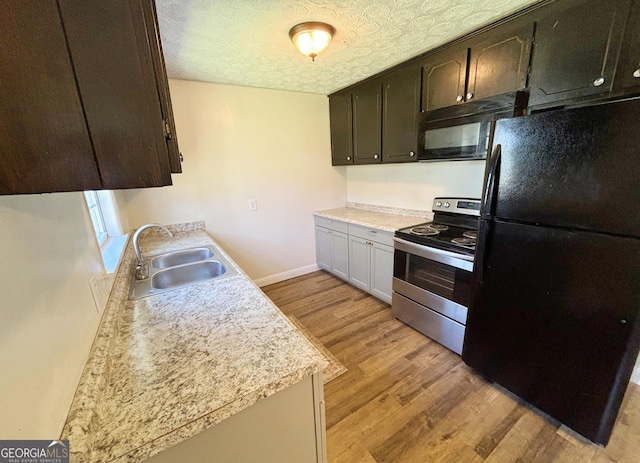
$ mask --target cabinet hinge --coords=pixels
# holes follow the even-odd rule
[[[169,123],[167,119],[163,119],[163,125],[165,137],[167,140],[171,140],[172,139],[172,135],[171,130]]]

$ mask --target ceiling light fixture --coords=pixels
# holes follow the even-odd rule
[[[320,22],[304,22],[292,27],[289,32],[289,37],[301,53],[307,56],[311,57],[312,61],[315,61],[315,57],[327,48],[332,38],[336,31],[334,27],[328,24]]]

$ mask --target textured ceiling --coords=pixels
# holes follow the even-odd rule
[[[165,58],[169,77],[184,79],[325,94],[338,90],[513,12],[538,0],[229,0],[156,0]],[[295,49],[288,36],[290,27],[305,21],[322,21],[333,25],[337,31],[328,49],[313,62]]]

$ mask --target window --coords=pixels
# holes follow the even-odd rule
[[[115,197],[113,191],[103,190],[101,191],[85,191],[84,195],[98,245],[99,245],[105,270],[108,274],[115,271],[127,241],[127,235],[123,230],[118,213]]]
[[[107,231],[103,215],[96,191],[85,191],[84,193],[97,241],[101,249],[106,242],[108,237]]]

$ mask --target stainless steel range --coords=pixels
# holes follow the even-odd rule
[[[460,355],[462,350],[468,306],[470,302],[472,273],[481,200],[466,198],[435,198],[433,205],[434,221],[396,231],[394,242],[394,270],[392,304],[392,315]]]

